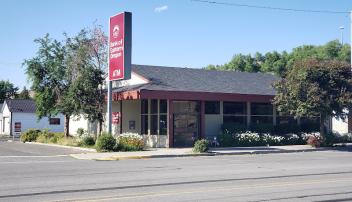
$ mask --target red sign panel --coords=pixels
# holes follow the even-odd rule
[[[120,121],[120,113],[118,112],[112,112],[112,124],[114,125],[118,125]]]
[[[14,126],[15,132],[21,132],[21,122],[15,122],[15,125]]]
[[[120,14],[119,14],[110,18],[109,43],[109,81],[115,80],[130,79],[131,53],[131,13],[125,12]]]

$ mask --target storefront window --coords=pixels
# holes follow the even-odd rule
[[[224,102],[223,105],[223,120],[225,125],[246,125],[247,123],[247,114],[246,116],[247,111],[247,107],[245,102]]]
[[[146,99],[142,99],[141,102],[141,114],[148,114],[148,100]]]
[[[224,102],[223,105],[223,112],[224,114],[239,115],[246,115],[246,103],[244,102]]]
[[[150,100],[150,110],[148,110],[148,100],[142,100],[141,103],[141,117],[142,129],[141,133],[145,135],[147,135],[149,130],[151,135],[166,135],[167,133],[167,100],[162,100],[158,101],[157,99],[154,99]],[[148,124],[148,121],[150,121],[150,124]]]
[[[153,135],[157,135],[158,123],[158,115],[151,115],[151,134]]]
[[[141,134],[144,135],[148,134],[148,115],[141,115]]]
[[[254,115],[273,115],[273,105],[269,103],[251,103],[251,114]]]
[[[151,102],[151,114],[157,114],[158,112],[158,100],[154,99],[152,99]]]
[[[256,125],[259,127],[260,125],[264,126],[271,125],[273,126],[273,105],[269,103],[251,103],[251,125]]]
[[[220,102],[218,101],[209,101],[205,102],[205,114],[220,114]]]
[[[167,112],[167,100],[160,100],[160,103],[159,112],[162,113],[166,114]]]
[[[223,119],[224,124],[229,125],[227,124],[242,125],[246,125],[246,116],[224,116]]]
[[[159,134],[162,135],[167,135],[167,115],[160,115],[159,130]]]

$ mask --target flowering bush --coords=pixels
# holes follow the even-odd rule
[[[308,141],[307,139],[307,144],[308,144],[314,147],[320,147],[323,141],[322,140],[321,136],[316,136],[312,135],[314,136],[309,136]]]
[[[258,133],[252,133],[248,131],[247,132],[234,135],[236,136],[234,137],[238,140],[238,144],[242,146],[256,146],[260,145],[261,141],[261,139]]]
[[[281,145],[283,144],[283,140],[285,140],[285,137],[279,136],[273,136],[269,134],[264,134],[262,137],[262,142],[267,145],[273,145],[271,146],[277,145]]]
[[[143,150],[144,146],[144,141],[142,136],[138,134],[134,133],[123,133],[117,137],[117,149],[123,151],[138,151]]]

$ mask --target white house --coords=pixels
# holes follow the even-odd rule
[[[0,128],[0,134],[7,135],[11,135],[20,136],[21,133],[27,130],[32,128],[39,129],[47,129],[53,132],[63,132],[64,128],[64,116],[60,114],[60,115],[53,117],[44,117],[38,120],[38,119],[35,113],[36,109],[36,105],[33,100],[19,99],[7,99],[2,106],[0,113],[2,116],[0,115],[2,125]]]
[[[3,105],[4,104],[0,103],[0,133],[1,135],[3,130],[2,127],[3,129],[3,124],[2,111],[1,110]]]

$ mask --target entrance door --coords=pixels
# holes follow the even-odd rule
[[[199,133],[199,103],[195,101],[174,101],[173,104],[174,112],[173,116],[174,128],[174,147],[192,147],[196,139],[198,139]]]

